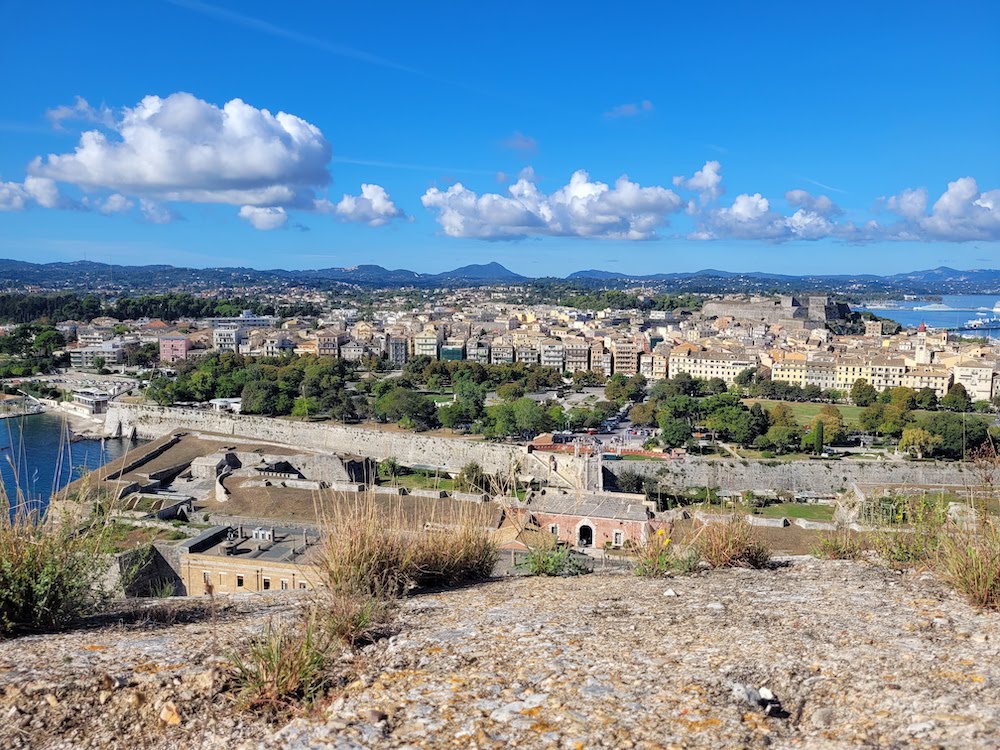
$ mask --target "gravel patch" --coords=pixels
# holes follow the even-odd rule
[[[652,580],[616,575],[508,580],[456,591],[413,597],[402,609],[399,635],[362,650],[361,676],[329,708],[324,719],[298,719],[267,740],[243,745],[257,750],[339,748],[811,748],[997,748],[1000,739],[1000,617],[975,611],[928,575],[902,574],[870,564],[796,558],[768,571],[728,570],[666,580]]]

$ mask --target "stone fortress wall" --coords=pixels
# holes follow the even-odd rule
[[[751,490],[758,492],[774,491],[817,494],[832,494],[848,490],[853,485],[879,485],[931,487],[975,487],[979,479],[969,466],[954,462],[920,462],[879,460],[804,460],[788,461],[753,459],[709,459],[690,456],[685,459],[666,462],[644,461],[625,461],[605,462],[603,467],[615,474],[630,471],[653,476],[663,469],[665,485],[680,488],[710,486],[725,491],[741,492]]]
[[[487,473],[530,475],[555,486],[574,487],[593,487],[600,479],[595,460],[589,468],[586,461],[565,455],[530,453],[522,446],[456,438],[434,437],[406,432],[322,423],[299,422],[258,416],[226,414],[207,410],[115,403],[109,408],[105,423],[108,434],[145,439],[156,439],[179,430],[187,430],[238,436],[314,451],[369,457],[379,461],[392,457],[407,466],[438,468],[448,472],[457,472],[470,462],[477,462]]]
[[[109,409],[106,424],[109,433],[154,440],[177,430],[191,430],[231,435],[335,454],[361,455],[381,461],[391,456],[406,466],[435,467],[450,472],[456,472],[473,460],[490,473],[531,475],[552,485],[597,491],[604,488],[597,461],[562,454],[538,452],[530,453],[522,446],[323,423],[300,422],[246,415],[232,415],[204,410],[115,403]],[[652,475],[664,471],[669,485],[679,488],[709,486],[731,491],[775,491],[832,494],[856,485],[943,486],[955,487],[976,486],[977,478],[969,467],[957,462],[919,462],[880,460],[819,460],[707,459],[691,456],[682,460],[660,461],[606,461],[603,468],[616,474],[626,470]]]

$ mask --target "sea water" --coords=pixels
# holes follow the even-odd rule
[[[65,418],[52,412],[0,419],[0,472],[5,490],[12,503],[19,502],[18,497],[30,503],[32,508],[43,511],[53,493],[92,470],[125,454],[135,444],[125,439],[87,439],[73,442],[69,440]]]

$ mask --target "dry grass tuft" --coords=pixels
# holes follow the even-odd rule
[[[705,525],[698,533],[692,543],[700,558],[714,568],[734,567],[761,568],[767,565],[770,559],[770,550],[756,535],[752,527],[744,518],[734,518],[724,523]]]
[[[857,536],[846,530],[835,531],[821,537],[817,545],[813,548],[812,555],[820,559],[833,560],[859,560],[863,553],[863,546]]]
[[[235,654],[231,657],[235,672],[234,683],[242,701],[248,709],[275,715],[296,711],[301,707],[311,706],[325,694],[333,680],[330,661],[330,637],[315,616],[311,615],[299,624],[282,624],[268,623],[261,635],[249,643],[246,655]]]
[[[497,550],[489,524],[490,507],[484,504],[451,504],[452,513],[436,516],[433,508],[429,520],[409,515],[402,499],[378,502],[372,494],[365,494],[352,501],[335,502],[325,509],[325,533],[320,565],[325,584],[332,591],[393,599],[412,588],[462,584],[483,580],[490,575],[497,558]]]
[[[1000,528],[996,519],[988,519],[973,530],[952,530],[941,535],[934,564],[941,576],[952,586],[967,597],[970,603],[980,608],[1000,609]]]

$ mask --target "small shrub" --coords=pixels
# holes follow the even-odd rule
[[[261,635],[249,643],[245,657],[236,653],[231,659],[235,672],[234,680],[237,691],[248,709],[278,714],[311,705],[323,695],[331,684],[328,636],[319,625],[314,614],[301,625],[268,623]]]
[[[697,567],[700,557],[696,549],[690,548],[681,554],[676,545],[671,546],[670,530],[660,529],[642,545],[635,547],[635,553],[636,561],[634,570],[636,575],[644,577],[662,577],[672,573],[689,573],[694,571]]]
[[[577,575],[587,572],[587,568],[573,558],[571,551],[568,547],[559,545],[551,547],[537,547],[529,550],[523,561],[518,563],[518,567],[526,571],[530,576],[562,576]]]
[[[936,567],[947,582],[967,597],[970,603],[981,608],[1000,609],[1000,530],[995,520],[984,522],[976,531],[956,531],[943,535],[937,551]]]
[[[840,532],[833,532],[822,537],[817,545],[812,549],[812,555],[820,559],[835,560],[857,560],[862,556],[863,548],[859,540],[848,531],[844,530]]]
[[[674,570],[679,574],[689,574],[696,571],[701,560],[700,554],[697,549],[693,547],[689,547],[683,554],[675,554],[674,561]]]
[[[884,560],[893,565],[908,565],[930,563],[935,556],[942,542],[946,519],[946,505],[942,502],[925,496],[911,499],[897,498],[893,504],[893,516],[889,518],[887,526],[872,536],[873,548]]]
[[[706,525],[698,533],[693,543],[701,559],[714,568],[735,567],[762,568],[770,561],[770,551],[764,543],[757,539],[752,527],[745,519],[735,518],[724,523]]]
[[[63,523],[43,522],[33,514],[16,514],[12,517],[7,503],[0,501],[0,637],[28,631],[58,628],[97,610],[107,601],[108,593],[100,584],[106,558],[99,554],[103,544],[99,527],[79,530],[66,518]]]

